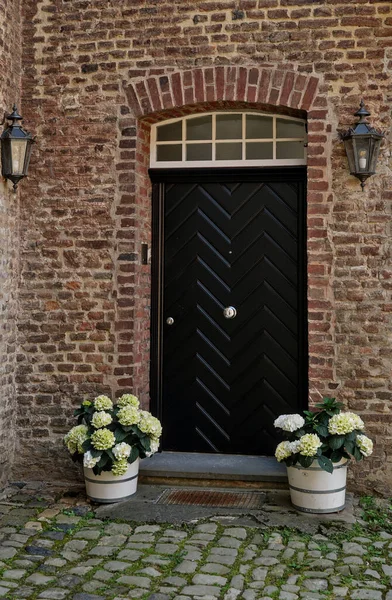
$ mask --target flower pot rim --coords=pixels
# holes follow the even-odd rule
[[[304,467],[296,465],[286,466],[288,470],[289,469],[294,469],[306,471],[324,471],[327,475],[331,475],[333,473],[328,473],[328,472],[321,468],[317,461],[318,460],[314,460],[309,467]],[[333,466],[334,470],[342,468],[347,467],[349,460],[345,458],[341,459],[338,463],[333,463]]]

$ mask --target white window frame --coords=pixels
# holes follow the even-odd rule
[[[152,125],[151,132],[150,167],[164,169],[172,168],[223,167],[280,166],[298,166],[307,164],[307,137],[303,138],[276,138],[276,119],[300,122],[306,124],[306,120],[279,114],[266,113],[255,111],[244,111],[232,110],[230,111],[222,111],[199,113],[163,121]],[[237,139],[216,140],[216,115],[227,114],[227,113],[238,114],[242,115],[242,137]],[[246,139],[246,115],[254,115],[265,116],[273,119],[273,138]],[[186,122],[191,119],[212,115],[212,138],[208,140],[186,140]],[[276,142],[296,142],[304,142],[304,159],[276,159]],[[249,160],[245,159],[246,142],[273,143],[273,159],[255,159]],[[237,160],[216,160],[216,142],[221,143],[242,143],[242,158]],[[186,161],[186,144],[212,144],[212,160]],[[157,142],[157,130],[159,126],[175,123],[182,122],[182,140]],[[182,145],[182,161],[157,161],[157,147],[164,145]]]

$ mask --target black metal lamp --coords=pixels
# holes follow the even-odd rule
[[[23,129],[21,125],[22,116],[18,112],[16,105],[14,104],[12,113],[4,117],[12,122],[5,129],[0,137],[1,147],[2,175],[6,178],[12,181],[15,192],[19,181],[27,175],[30,159],[32,147],[34,140],[31,134]]]
[[[358,123],[353,127],[341,133],[341,138],[344,142],[349,165],[350,173],[359,179],[363,190],[367,179],[376,172],[376,166],[381,144],[384,134],[374,128],[365,121],[366,117],[370,115],[365,106],[363,100],[361,100],[359,110],[354,114],[360,118]]]

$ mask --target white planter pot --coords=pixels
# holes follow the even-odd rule
[[[313,513],[330,513],[343,510],[345,506],[345,500],[347,469],[347,459],[334,464],[334,470],[332,474],[328,473],[320,468],[317,461],[314,461],[310,467],[305,469],[298,465],[287,468],[291,499],[293,505],[298,511]]]
[[[139,467],[139,458],[128,466],[127,472],[121,476],[115,476],[109,471],[104,471],[99,475],[95,475],[92,469],[84,468],[84,473],[87,497],[92,500],[99,503],[113,503],[123,501],[129,498],[136,493]]]

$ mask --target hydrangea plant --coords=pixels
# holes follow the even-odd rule
[[[287,439],[278,444],[275,455],[279,462],[285,462],[288,467],[298,464],[307,469],[316,460],[321,468],[332,474],[334,463],[353,457],[358,461],[372,454],[373,448],[373,441],[363,433],[364,423],[360,417],[354,413],[341,411],[343,405],[332,398],[324,398],[322,402],[316,405],[317,411],[304,411],[304,417],[298,414],[282,415],[275,420],[274,426],[282,431]]]
[[[98,475],[103,471],[110,471],[117,476],[123,475],[127,471],[128,465],[134,462],[138,457],[143,458],[150,456],[158,450],[162,428],[159,420],[151,415],[148,411],[140,410],[138,398],[131,394],[124,394],[118,399],[115,405],[109,397],[103,395],[96,397],[94,401],[84,401],[81,406],[74,414],[78,420],[78,424],[69,431],[63,440],[74,460],[83,463],[84,467],[93,469],[94,474]]]

